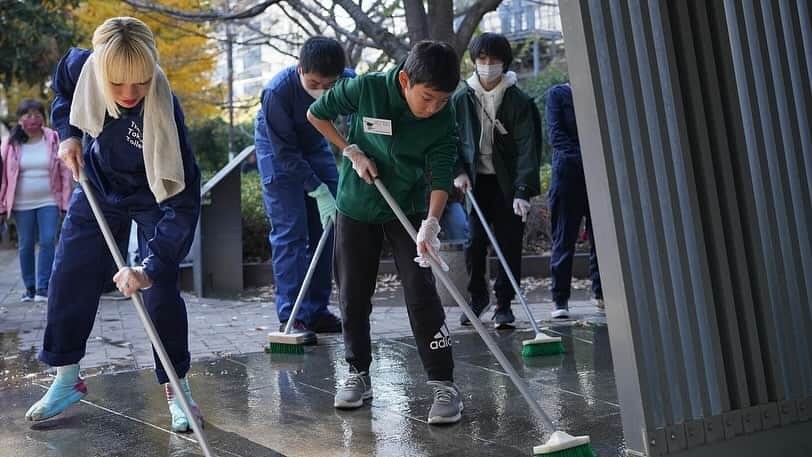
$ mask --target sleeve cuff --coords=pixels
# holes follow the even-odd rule
[[[453,183],[453,179],[432,179],[432,186],[431,190],[433,191],[437,190],[444,191],[450,193],[451,188]]]
[[[330,120],[334,118],[327,113],[322,111],[321,107],[324,103],[320,103],[320,99],[310,105],[309,110],[312,115],[317,118],[321,120]]]
[[[516,188],[514,194],[514,198],[517,198],[522,199],[528,201],[530,200],[530,192],[527,186],[522,185]]]
[[[81,130],[73,126],[69,126],[58,130],[59,142],[61,142],[72,137],[75,138],[81,142],[82,140],[83,134]]]
[[[304,190],[308,193],[313,191],[319,187],[323,182],[317,177],[315,173],[311,173],[310,176],[305,179],[304,184]]]
[[[151,254],[142,262],[143,270],[153,284],[174,280],[175,275],[172,273],[171,269],[161,262],[155,255]]]

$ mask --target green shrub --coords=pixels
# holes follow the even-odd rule
[[[546,196],[550,186],[552,174],[552,166],[548,161],[547,163],[543,163],[540,169],[541,195],[546,198]]]
[[[229,126],[226,121],[219,117],[205,120],[189,126],[189,137],[191,145],[204,176],[208,173],[212,175],[228,163],[228,134]],[[252,122],[235,125],[234,142],[234,153],[237,154],[249,145],[253,144],[253,134],[254,128]]]
[[[242,175],[242,187],[241,200],[242,222],[243,254],[244,261],[267,261],[270,257],[270,246],[268,238],[270,226],[263,202],[261,181],[258,173],[254,171]]]

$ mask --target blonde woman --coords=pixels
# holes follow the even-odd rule
[[[181,380],[184,392],[201,420],[198,409],[192,400],[186,376],[190,365],[186,309],[177,287],[179,264],[191,246],[200,206],[200,175],[190,146],[182,112],[160,67],[152,33],[145,24],[133,17],[108,18],[93,34],[93,51],[72,48],[58,65],[51,84],[57,96],[52,106],[52,124],[60,135],[59,157],[70,169],[75,180],[83,167],[98,197],[108,223],[119,241],[128,236],[131,220],[135,221],[146,244],[139,246],[144,263],[138,266],[122,268],[112,277],[120,291],[128,297],[140,289],[150,316]],[[79,374],[79,361],[85,355],[86,341],[92,329],[101,292],[109,277],[110,255],[84,192],[78,187],[71,199],[57,249],[49,290],[47,324],[39,360],[57,368],[57,376],[47,393],[25,413],[28,420],[42,420],[55,416],[86,395],[87,389]],[[166,373],[155,357],[157,380],[164,385],[175,431],[191,431],[191,427],[170,387]]]

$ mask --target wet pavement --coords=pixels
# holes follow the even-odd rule
[[[370,405],[354,411],[336,411],[331,398],[347,371],[340,337],[328,338],[302,355],[250,354],[196,363],[189,375],[194,395],[206,415],[206,432],[216,453],[223,456],[529,456],[534,445],[542,444],[547,435],[477,334],[463,330],[452,335],[456,360],[455,379],[463,393],[464,411],[460,424],[438,427],[426,424],[426,414],[433,400],[411,338],[378,338],[373,347],[375,361],[371,369],[374,397]],[[33,425],[22,420],[26,409],[43,394],[48,382],[19,383],[0,389],[0,455],[29,456],[56,455],[96,455],[175,456],[200,454],[192,435],[179,435],[168,432],[169,413],[151,369],[89,377],[87,399],[54,419]],[[574,434],[590,434],[598,456],[619,456],[624,448],[606,328],[596,317],[597,324],[560,325],[552,329],[564,335],[566,354],[522,360],[520,342],[533,334],[522,330],[492,333],[535,395],[560,428]]]
[[[375,395],[370,405],[355,411],[336,411],[332,406],[332,396],[347,372],[340,335],[320,336],[320,344],[300,356],[259,353],[267,332],[278,325],[272,303],[272,288],[257,289],[232,300],[201,299],[186,294],[193,368],[189,375],[194,395],[207,417],[206,431],[213,447],[220,456],[529,456],[533,446],[543,443],[547,435],[480,339],[471,329],[458,326],[459,308],[445,307],[454,345],[456,380],[463,393],[465,409],[460,424],[437,427],[425,423],[432,396],[411,337],[400,285],[393,276],[379,278],[371,319],[374,357],[372,379]],[[45,323],[45,303],[19,303],[21,289],[14,251],[0,250],[0,456],[174,456],[201,455],[192,435],[177,435],[168,430],[169,415],[164,396],[154,378],[149,344],[130,302],[102,300],[82,366],[89,392],[85,400],[54,419],[35,424],[23,420],[26,409],[43,395],[54,372],[35,360]],[[577,282],[570,307],[575,319],[555,325],[551,330],[563,336],[566,354],[521,360],[521,340],[533,337],[519,304],[514,309],[520,331],[491,331],[547,412],[569,433],[590,435],[599,456],[617,456],[623,453],[622,430],[604,316],[587,300],[586,283]],[[523,278],[522,285],[537,319],[547,319],[552,306],[544,279]]]

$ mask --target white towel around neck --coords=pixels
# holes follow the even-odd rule
[[[183,191],[185,187],[185,179],[177,126],[174,115],[173,97],[169,83],[162,69],[156,65],[156,70],[144,102],[143,127],[143,152],[146,175],[149,187],[154,196],[159,203]],[[103,128],[106,111],[102,82],[95,63],[94,54],[91,54],[83,67],[76,85],[71,104],[70,124],[79,128],[95,138],[99,136]]]

